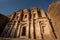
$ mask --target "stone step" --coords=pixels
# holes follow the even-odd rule
[[[24,38],[0,38],[0,40],[41,40],[41,39],[24,39]],[[54,40],[60,40],[60,39],[54,39]],[[43,40],[43,39],[42,39]],[[48,40],[48,39],[47,40]]]
[[[27,39],[15,38],[0,38],[0,40],[41,40],[39,39]]]

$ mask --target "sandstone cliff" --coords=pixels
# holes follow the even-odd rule
[[[54,29],[54,31],[56,35],[57,39],[59,39],[60,37],[60,2],[56,2],[52,3],[50,6],[49,4],[48,11],[48,16],[51,21],[52,25]]]
[[[4,29],[7,22],[8,22],[9,18],[1,14],[0,15],[0,35],[2,33],[3,29]]]

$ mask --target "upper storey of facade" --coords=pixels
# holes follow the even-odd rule
[[[21,9],[8,16],[10,18],[10,22],[12,20],[18,21],[19,20],[24,21],[28,21],[30,18],[30,20],[33,19],[46,18],[47,17],[45,11],[44,13],[44,9],[42,7],[39,9],[35,7],[34,7],[30,9],[26,9],[22,10]]]

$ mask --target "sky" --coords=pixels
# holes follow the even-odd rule
[[[26,9],[30,9],[28,8],[32,9],[30,8],[34,7],[38,8],[43,7],[45,12],[49,11],[48,10],[49,3],[50,5],[52,2],[56,2],[60,0],[0,0],[0,13],[7,16],[8,15],[12,13],[18,11],[16,10],[23,9],[21,10]]]

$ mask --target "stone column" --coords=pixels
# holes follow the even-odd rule
[[[21,25],[22,24],[19,24],[17,32],[17,35],[15,36],[20,37]]]
[[[46,17],[46,15],[43,9],[44,8],[40,8],[41,15],[42,17]]]
[[[26,27],[27,25],[26,30],[26,37],[28,40],[29,36],[29,22],[28,20]]]
[[[22,30],[22,26],[23,28],[22,23],[20,27],[19,37],[21,38]]]
[[[11,35],[9,36],[14,37],[14,34],[17,27],[18,22],[16,20],[16,22],[11,32]]]
[[[43,30],[44,28],[43,36],[44,40],[52,40],[50,37],[50,30],[48,25],[47,22],[43,22],[45,23],[41,26],[44,26]]]
[[[10,18],[10,22],[12,20],[14,15],[11,15]]]
[[[14,22],[10,23],[12,24],[10,28],[8,25],[9,28],[7,32],[8,36],[10,36],[10,33],[13,27]]]
[[[35,25],[36,37],[37,40],[40,39],[41,40],[42,39],[41,36],[41,32],[40,27],[39,20],[37,20]]]
[[[35,39],[34,38],[33,32],[34,34],[33,29],[33,20],[31,20],[30,32],[31,38],[31,39]]]
[[[53,36],[51,27],[48,20],[45,20],[47,21],[43,23],[46,24],[42,26],[46,26],[44,28],[44,33],[43,34],[44,40],[54,40],[54,36]]]

